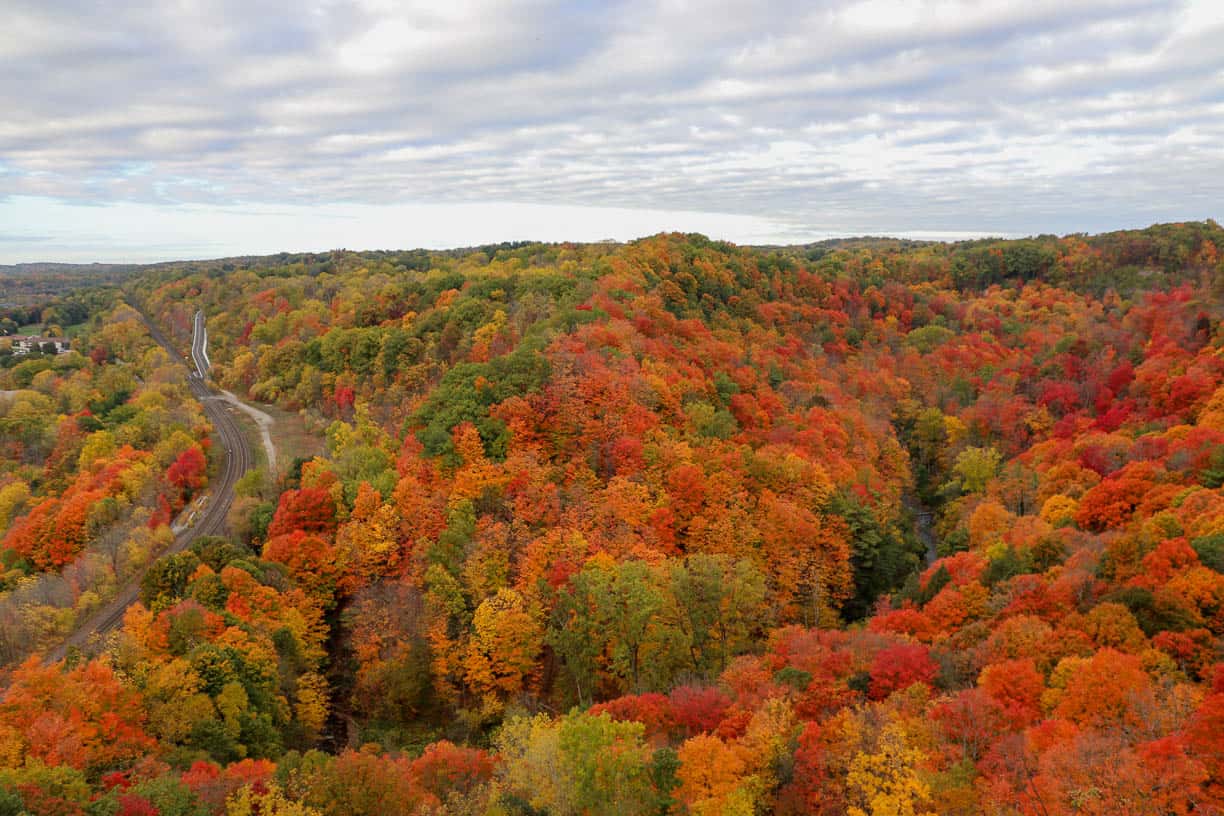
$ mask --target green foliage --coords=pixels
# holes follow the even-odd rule
[[[19,767],[0,770],[0,811],[47,809],[33,754],[59,751],[85,769],[61,784],[69,812],[114,813],[122,793],[100,791],[100,773],[133,771],[134,790],[163,813],[200,811],[177,774],[194,763],[284,756],[274,776],[295,807],[331,813],[629,813],[978,812],[1090,805],[1103,812],[1189,812],[1200,804],[1147,802],[1141,768],[1182,779],[1159,790],[1211,795],[1219,701],[1207,681],[1219,656],[1220,586],[1185,550],[1184,531],[1211,531],[1224,465],[1217,444],[1222,229],[1211,223],[1103,236],[933,243],[861,238],[797,248],[743,249],[698,236],[662,235],[620,246],[505,244],[448,252],[318,253],[181,265],[141,273],[131,289],[168,329],[181,333],[197,305],[208,311],[218,380],[300,416],[302,434],[326,428],[327,450],[305,470],[329,516],[318,533],[270,564],[242,543],[212,536],[154,564],[140,589],[153,616],[133,615],[101,662],[73,652],[70,671],[18,668],[0,706],[0,750]],[[16,663],[23,648],[11,630],[40,621],[33,643],[48,644],[152,543],[142,526],[169,461],[206,432],[203,417],[133,314],[92,312],[78,354],[1,362],[0,490],[5,491],[0,650]],[[253,473],[241,480],[233,519],[260,544],[275,510],[273,489]],[[87,722],[90,695],[67,698],[58,686],[87,667],[91,695],[113,670],[122,701],[106,704],[104,729]],[[217,812],[226,788],[260,778],[269,767],[246,761],[212,779],[198,766],[189,776]],[[409,758],[441,735],[498,750],[497,763],[450,746],[434,768]],[[1224,573],[1224,536],[1190,541],[1203,566]],[[455,447],[455,429],[472,422],[491,461]],[[143,756],[107,755],[125,724]],[[928,538],[944,557],[970,548],[974,549],[920,573]],[[523,718],[521,710],[559,712],[575,702],[604,712]],[[129,521],[112,554],[94,536]],[[35,576],[56,546],[65,575]],[[276,488],[301,489],[302,457]],[[1013,774],[1017,745],[1035,772]],[[307,749],[367,744],[334,757]],[[1102,745],[1117,766],[1095,773]],[[466,778],[461,754],[486,769]]]
[[[938,568],[931,575],[921,593],[917,598],[919,605],[924,605],[930,601],[945,587],[951,582],[951,575],[946,566],[941,563]]]
[[[898,436],[909,452],[912,469],[919,497],[927,505],[937,504],[942,498],[938,492],[946,478],[947,470],[946,458],[947,430],[944,414],[937,408],[923,408],[911,402],[901,404],[893,419]]]
[[[141,782],[132,788],[132,792],[147,799],[157,810],[159,816],[209,816],[209,810],[181,780],[173,776],[165,775]]]
[[[1032,572],[1034,567],[1027,553],[1022,554],[1014,547],[1008,546],[1001,554],[991,559],[988,564],[982,579],[986,585],[993,586],[1016,576]]]
[[[664,603],[663,587],[647,566],[640,561],[631,561],[609,568],[594,564],[572,578],[569,585],[558,597],[548,638],[562,656],[576,687],[580,703],[593,685],[595,658],[607,648],[610,652],[612,670],[626,689],[641,690],[646,669],[658,670],[664,666],[643,666],[642,655],[648,639],[654,639],[661,633],[650,625]]]
[[[1206,566],[1218,572],[1224,573],[1224,532],[1207,536],[1197,537],[1190,542],[1201,562]]]
[[[791,666],[787,666],[775,673],[773,678],[775,683],[788,686],[797,691],[801,692],[805,690],[812,681],[813,677],[811,673]]]
[[[728,439],[735,434],[738,429],[738,424],[734,416],[724,408],[717,409],[708,403],[701,401],[689,402],[684,408],[689,421],[703,438]]]
[[[363,412],[359,411],[355,427],[344,422],[336,422],[327,430],[332,470],[341,481],[346,502],[352,505],[362,482],[368,483],[383,496],[389,496],[394,488],[397,478],[392,457],[387,451],[388,442],[381,430],[375,426]]]
[[[1130,610],[1144,633],[1150,637],[1163,631],[1180,632],[1194,628],[1197,622],[1185,607],[1172,602],[1167,598],[1158,597],[1148,590],[1137,587],[1126,587],[1108,595],[1104,600],[1123,604]]]
[[[641,723],[616,721],[607,716],[574,712],[554,723],[543,716],[512,719],[503,726],[494,743],[503,759],[501,774],[505,786],[502,804],[516,813],[544,812],[558,816],[619,816],[642,816],[659,813],[669,795],[670,787],[660,796],[655,787],[656,778],[665,786],[674,786],[675,772],[674,757],[660,756],[644,743]]]
[[[150,610],[158,611],[171,605],[183,596],[190,576],[200,564],[200,558],[193,552],[188,551],[160,558],[152,565],[141,580],[140,600]]]
[[[1224,485],[1224,445],[1219,445],[1213,450],[1207,465],[1201,472],[1199,476],[1199,483],[1210,489],[1217,489]]]
[[[920,542],[905,539],[893,530],[880,524],[874,513],[851,494],[842,491],[835,494],[830,501],[829,512],[844,520],[851,533],[851,564],[853,568],[855,595],[844,605],[843,612],[851,620],[861,619],[869,614],[878,596],[897,589],[921,563],[922,547]]]
[[[221,720],[209,719],[195,722],[188,739],[189,745],[203,752],[215,761],[222,763],[234,762],[242,758],[244,754],[242,747],[234,736],[230,734]]]
[[[33,760],[18,768],[0,768],[0,808],[19,806],[15,813],[19,816],[25,816],[24,804],[20,795],[21,788],[29,787],[71,803],[84,804],[90,799],[90,784],[83,772],[63,764],[49,765],[38,760]],[[18,793],[14,798],[11,793]]]
[[[21,816],[24,812],[24,804],[21,796],[16,790],[8,787],[0,787],[0,816]]]
[[[956,478],[956,487],[966,493],[981,493],[997,473],[1003,456],[994,448],[969,447],[958,454],[953,465],[953,472]]]
[[[262,498],[264,493],[264,483],[266,479],[266,474],[262,468],[254,468],[242,476],[235,485],[235,494],[238,496]]]
[[[677,773],[681,767],[675,750],[669,747],[657,749],[653,756],[650,771],[650,777],[657,797],[657,810],[654,812],[660,816],[673,812],[677,800],[671,795],[680,784]]]
[[[479,432],[489,456],[496,459],[505,458],[508,432],[503,422],[489,415],[489,407],[513,396],[521,396],[537,389],[548,378],[550,369],[547,360],[534,349],[522,347],[508,355],[496,358],[488,363],[465,363],[454,366],[443,377],[426,402],[414,416],[412,422],[420,427],[416,434],[430,456],[454,456],[451,433],[456,426],[465,422],[472,422]]]
[[[906,343],[914,347],[919,353],[928,354],[936,348],[943,344],[953,337],[955,333],[951,329],[937,325],[927,325],[910,331],[906,337]]]
[[[638,723],[615,721],[605,715],[597,717],[579,714],[566,717],[560,728],[559,745],[562,755],[567,761],[572,787],[569,791],[574,811],[595,816],[619,816],[623,814],[650,812],[655,799],[651,776],[653,757],[642,742],[643,726]]]
[[[764,602],[768,592],[765,577],[748,559],[733,561],[727,557],[695,554],[672,567],[670,578],[670,591],[679,615],[679,628],[692,660],[691,670],[704,677],[712,677],[725,668],[730,658],[749,649],[767,624]]]
[[[263,502],[252,509],[250,519],[251,541],[260,542],[267,538],[267,530],[275,515],[276,509],[276,504],[272,502]]]
[[[247,547],[222,536],[204,536],[195,540],[191,545],[190,550],[200,562],[208,565],[213,571],[218,572],[234,561],[253,557],[254,553]]]

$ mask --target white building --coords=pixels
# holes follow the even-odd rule
[[[55,337],[45,337],[33,335],[25,336],[18,335],[12,338],[12,350],[15,355],[24,355],[34,351],[46,351],[49,343],[53,347],[56,354],[66,353],[70,348],[70,342],[67,338]]]

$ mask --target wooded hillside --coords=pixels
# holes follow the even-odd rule
[[[44,667],[35,658],[14,669],[0,702],[0,813],[161,814],[1171,814],[1224,812],[1224,258],[1224,228],[1208,221],[1108,234],[946,244],[867,239],[782,248],[743,248],[693,235],[660,235],[624,245],[511,244],[448,252],[337,252],[142,270],[125,293],[186,343],[197,308],[206,314],[214,379],[241,397],[301,413],[327,436],[327,455],[299,463],[276,482],[246,479],[230,515],[231,533],[156,563],[120,634],[99,654]],[[132,517],[143,541],[206,484],[207,428],[125,305],[96,319],[79,354],[2,370],[0,406],[0,545],[9,595],[62,574],[105,525]],[[66,581],[79,594],[116,573]]]

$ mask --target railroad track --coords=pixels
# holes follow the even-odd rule
[[[245,437],[232,416],[228,404],[211,389],[206,380],[209,364],[207,356],[207,333],[202,313],[198,311],[193,319],[192,364],[188,376],[188,386],[214,427],[216,437],[224,451],[219,472],[210,485],[207,504],[191,523],[177,534],[163,555],[174,554],[185,550],[200,537],[223,534],[237,481],[252,466],[252,456]],[[105,636],[119,627],[128,608],[138,600],[141,581],[148,570],[147,566],[128,578],[114,598],[83,621],[65,641],[45,654],[44,661],[49,663],[64,659],[71,649],[83,650],[102,641]],[[186,367],[187,363],[160,329],[143,312],[142,317],[153,339],[166,350],[171,359]]]

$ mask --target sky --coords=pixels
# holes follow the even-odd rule
[[[393,0],[183,0],[156,3],[84,0],[0,0],[0,261],[148,261],[293,251],[463,246],[506,240],[625,240],[662,231],[694,231],[741,243],[796,243],[840,235],[885,234],[938,238],[1098,231],[1221,216],[1224,170],[1224,1],[1072,0],[1014,2],[757,0],[554,0],[397,2]]]

